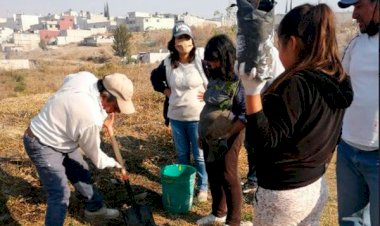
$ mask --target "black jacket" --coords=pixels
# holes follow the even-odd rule
[[[323,175],[330,160],[340,137],[343,117],[345,109],[351,105],[353,94],[349,77],[340,83],[336,77],[313,71],[302,71],[281,83],[274,92],[263,96],[263,111],[247,116],[246,140],[255,150],[255,161],[259,186],[267,189],[278,190],[292,189],[308,185],[316,181]]]
[[[150,78],[151,82],[152,85],[155,91],[163,93],[163,92],[166,88],[170,88],[167,81],[166,80],[166,69],[164,64],[164,60],[163,60],[158,67],[152,70]],[[169,98],[165,96],[163,111],[163,116],[165,121],[165,125],[168,126],[169,124],[169,120],[167,116],[169,104]],[[206,76],[208,76],[207,65],[206,61],[202,60],[202,66]]]

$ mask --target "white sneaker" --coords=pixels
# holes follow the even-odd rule
[[[114,209],[103,207],[98,210],[93,212],[86,210],[85,211],[85,217],[90,220],[95,219],[116,219],[119,217],[120,213],[117,209]]]
[[[197,196],[198,203],[199,202],[207,202],[208,195],[207,191],[200,191]]]
[[[226,216],[222,217],[217,217],[212,214],[208,214],[210,215],[204,217],[200,219],[195,223],[198,225],[206,225],[214,223],[224,223],[226,220]]]

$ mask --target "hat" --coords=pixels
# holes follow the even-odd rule
[[[189,35],[192,39],[193,37],[191,30],[189,26],[183,23],[179,23],[175,25],[173,29],[173,35],[174,37],[178,37],[182,35]]]
[[[352,5],[356,4],[359,0],[341,0],[338,2],[338,6],[341,8],[346,8],[351,6]]]
[[[112,95],[116,97],[118,106],[120,110],[120,112],[126,114],[130,114],[135,112],[135,110],[134,106],[132,102],[133,89],[133,85],[131,81],[126,75],[118,73],[114,73],[106,76],[103,79],[103,84],[106,90],[110,92]]]

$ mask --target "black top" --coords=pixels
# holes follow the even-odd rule
[[[250,146],[254,147],[255,153],[255,162],[257,169],[258,185],[264,188],[275,190],[286,190],[306,186],[316,181],[323,175],[330,160],[340,137],[343,117],[345,109],[352,103],[353,93],[349,77],[340,82],[336,77],[313,71],[301,71],[280,84],[275,91],[263,96],[263,110],[247,116],[246,139]]]

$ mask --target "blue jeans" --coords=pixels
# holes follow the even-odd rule
[[[198,146],[198,121],[181,121],[170,119],[170,122],[172,130],[172,134],[176,150],[179,163],[189,165],[190,163],[190,153],[192,152],[195,163],[195,167],[197,170],[198,179],[197,182],[198,189],[201,191],[208,191],[208,179],[206,171],[203,151]]]
[[[93,187],[91,181],[91,177],[89,172],[87,163],[84,160],[78,148],[69,153],[62,153],[55,150],[54,149],[39,142],[37,138],[28,136],[26,133],[23,138],[24,146],[29,157],[36,167],[36,168],[44,189],[47,193],[47,210],[45,218],[45,226],[58,226],[63,225],[69,203],[70,191],[68,185],[68,181],[70,181],[85,200],[85,208],[90,211],[95,211],[99,209],[103,206],[103,200],[101,196]]]
[[[342,226],[349,226],[370,225],[375,226],[379,225],[379,151],[363,151],[351,146],[342,140],[338,147],[336,168],[337,180],[338,204],[339,224]]]

